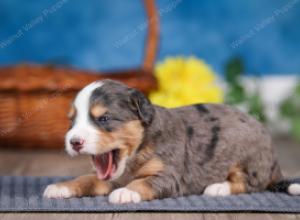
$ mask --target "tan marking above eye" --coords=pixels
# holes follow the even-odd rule
[[[104,114],[107,110],[108,109],[103,106],[99,104],[95,104],[97,105],[92,106],[91,111],[90,111],[93,117],[96,118],[97,118]]]
[[[72,105],[67,116],[68,116],[69,119],[74,119],[76,115],[76,108]]]

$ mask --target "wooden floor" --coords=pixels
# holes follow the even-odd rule
[[[67,175],[79,175],[84,174],[90,171],[90,164],[88,156],[81,156],[73,158],[69,157],[63,150],[59,151],[20,151],[4,149],[0,149],[0,175],[32,175],[36,176]],[[244,214],[230,213],[213,214],[203,213],[108,213],[104,214],[98,213],[41,213],[0,213],[0,219],[5,219],[9,220],[16,219],[20,220],[25,219],[44,219],[42,220],[55,219],[90,220],[97,219],[106,220],[116,219],[133,220],[137,219],[150,220],[159,219],[168,220],[170,219],[175,220],[184,219],[191,220],[195,219],[199,220],[203,219],[207,220],[220,219],[257,219],[261,220],[268,219],[300,219],[300,215],[288,214],[266,214],[242,213]],[[300,177],[300,144],[284,139],[279,139],[274,141],[281,166],[285,175],[291,177]]]
[[[182,213],[126,213],[106,214],[102,214],[76,213],[72,214],[56,213],[40,213],[30,214],[26,213],[14,214],[9,213],[5,214],[0,214],[0,219],[3,220],[53,220],[91,220],[152,220],[158,219],[161,220],[213,220],[221,219],[228,220],[239,220],[237,219],[246,220],[281,220],[285,219],[294,220],[300,220],[300,215],[280,214],[220,214],[216,214]]]

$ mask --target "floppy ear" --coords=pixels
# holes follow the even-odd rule
[[[141,92],[135,89],[130,89],[130,96],[131,102],[133,105],[134,110],[136,114],[137,114],[139,118],[143,123],[145,125],[149,125],[152,121],[154,114],[154,108],[153,106],[146,96]]]

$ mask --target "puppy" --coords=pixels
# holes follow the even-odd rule
[[[265,128],[253,118],[229,106],[217,104],[198,104],[180,108],[168,109],[153,105],[149,101],[142,93],[121,83],[110,80],[105,80],[92,83],[79,92],[74,101],[69,116],[71,123],[71,127],[65,138],[66,151],[71,155],[86,154],[91,155],[91,159],[96,172],[92,174],[81,176],[73,180],[50,185],[45,189],[44,196],[48,198],[63,198],[107,195],[110,203],[137,203],[141,201],[182,196],[193,194],[203,194],[211,196],[225,196],[234,194],[258,192],[268,189],[287,192],[294,195],[300,195],[300,184],[294,184],[284,181],[276,158],[273,149],[270,136]]]

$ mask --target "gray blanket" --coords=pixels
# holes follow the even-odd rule
[[[67,177],[25,177],[19,176],[17,177],[3,176],[0,179],[0,211],[5,212],[129,212],[144,211],[157,212],[165,211],[188,212],[271,212],[300,213],[300,196],[290,196],[286,194],[266,192],[248,195],[246,194],[237,196],[221,197],[211,198],[211,197],[195,195],[173,199],[169,198],[161,200],[155,200],[148,202],[142,202],[138,204],[113,205],[108,203],[107,197],[90,197],[66,199],[47,199],[42,197],[43,191],[48,184],[67,179]],[[300,182],[300,178],[294,181]]]

